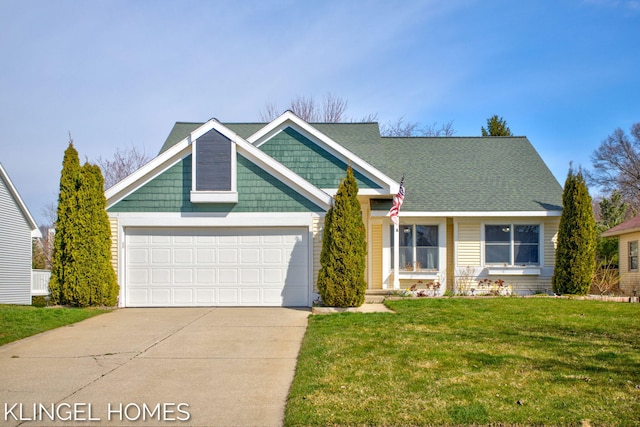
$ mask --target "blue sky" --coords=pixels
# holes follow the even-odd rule
[[[454,122],[455,136],[475,136],[493,113],[504,118],[514,134],[528,137],[562,185],[571,161],[589,170],[592,151],[618,126],[626,131],[640,119],[640,0],[445,0],[405,1],[329,0],[293,1],[97,0],[0,0],[0,160],[38,223],[45,222],[42,206],[56,201],[63,154],[71,134],[82,161],[111,156],[119,148],[135,146],[155,155],[176,121],[205,121],[214,116],[222,121],[258,121],[266,103],[273,103],[283,110],[294,96],[312,96],[319,100],[328,92],[348,100],[348,115],[356,119],[376,113],[381,124],[401,117],[424,124]]]

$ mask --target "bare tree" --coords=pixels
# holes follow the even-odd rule
[[[323,122],[330,123],[335,123],[342,122],[346,121],[344,115],[348,105],[348,101],[341,98],[328,93],[323,100],[323,106],[322,110],[323,116]]]
[[[327,93],[320,104],[311,96],[297,96],[291,100],[289,109],[299,117],[308,122],[338,123],[343,122],[378,122],[378,113],[370,114],[359,120],[349,119],[346,115],[348,101],[343,98]],[[454,135],[453,120],[441,125],[436,122],[423,128],[416,122],[405,121],[404,115],[397,119],[382,125],[380,129],[381,135],[395,137],[427,136],[436,137],[448,137]],[[273,120],[279,116],[280,112],[276,105],[268,102],[260,113],[261,120],[268,122]]]
[[[432,123],[431,125],[427,125],[421,132],[421,136],[434,137],[450,137],[455,134],[455,130],[453,127],[453,120],[452,120],[444,124],[440,125],[436,122]]]
[[[316,122],[335,123],[348,121],[345,115],[349,101],[328,92],[319,104],[313,96],[298,96],[291,99],[289,109],[299,117],[308,122]],[[264,108],[260,113],[261,120],[265,122],[269,122],[275,119],[282,113],[274,103],[267,103]]]
[[[101,156],[95,161],[101,169],[104,177],[105,189],[112,187],[114,185],[132,173],[148,162],[152,157],[143,150],[140,150],[133,145],[126,149],[117,148],[112,159],[106,159]]]
[[[298,96],[291,100],[290,109],[293,112],[299,117],[304,120],[308,122],[319,122],[320,113],[317,108],[315,99],[311,96],[306,97],[304,96]]]
[[[631,126],[631,138],[620,128],[615,129],[613,133],[605,139],[592,155],[593,170],[588,175],[590,183],[600,187],[606,192],[619,191],[622,195],[624,201],[628,202],[633,209],[640,209],[640,121]]]
[[[418,129],[419,124],[416,122],[406,122],[403,115],[397,119],[386,124],[382,125],[380,131],[381,135],[391,137],[408,137],[415,136]]]
[[[260,117],[261,121],[266,122],[270,122],[276,119],[280,114],[280,113],[277,107],[274,103],[266,103],[264,108],[260,113]]]

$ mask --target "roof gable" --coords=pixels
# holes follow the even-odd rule
[[[0,164],[0,179],[4,184],[9,195],[13,200],[16,206],[22,214],[25,220],[30,228],[32,237],[42,237],[38,227],[38,226],[18,192],[1,163]]]
[[[320,212],[325,210],[308,199],[270,174],[265,174],[259,166],[240,154],[237,154],[238,196],[237,202],[231,203],[193,203],[190,196],[192,173],[192,154],[179,160],[153,179],[147,182],[107,209],[111,212],[147,212],[151,211],[162,212],[210,212],[215,213],[248,212]]]
[[[173,131],[157,157],[134,173],[106,191],[108,209],[112,207],[186,157],[193,154],[194,141],[207,135],[214,130],[233,144],[233,160],[237,159],[235,153],[240,154],[267,173],[306,198],[322,210],[328,209],[331,203],[331,196],[324,192],[290,170],[249,143],[233,131],[213,118],[208,122],[198,126],[192,123]],[[188,129],[192,130],[177,142],[173,143],[178,134]],[[221,203],[228,202],[221,199]],[[190,178],[189,183],[193,182]]]

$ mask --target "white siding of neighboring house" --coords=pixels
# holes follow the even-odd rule
[[[0,303],[19,304],[31,304],[31,268],[32,252],[31,229],[29,223],[9,189],[6,182],[0,177]]]

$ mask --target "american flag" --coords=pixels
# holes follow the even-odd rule
[[[395,225],[398,225],[399,220],[398,218],[399,210],[404,200],[405,192],[403,184],[404,180],[404,175],[400,184],[398,193],[394,196],[393,200],[393,204],[389,212],[389,216]]]

